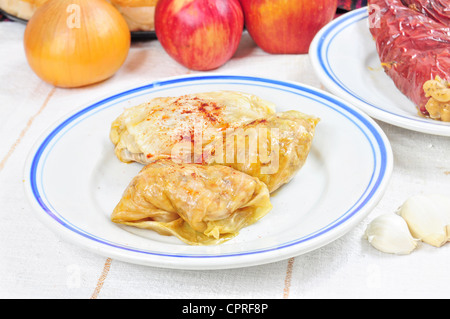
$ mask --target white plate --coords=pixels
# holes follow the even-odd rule
[[[310,55],[314,69],[325,87],[336,95],[347,100],[374,118],[396,126],[424,133],[446,136],[450,136],[450,123],[441,122],[421,117],[413,103],[397,89],[391,78],[383,71],[375,43],[369,29],[368,11],[366,7],[348,13],[333,21],[322,29],[316,36],[310,48]]]
[[[243,267],[273,262],[302,254],[327,244],[343,235],[360,222],[377,204],[386,188],[393,166],[393,158],[390,144],[381,129],[368,117],[347,103],[321,91],[295,83],[240,76],[210,75],[166,79],[112,96],[74,112],[50,128],[37,143],[28,159],[25,172],[26,192],[40,219],[54,231],[69,240],[102,255],[133,263],[160,267],[186,269],[217,269]],[[110,221],[110,215],[128,184],[143,166],[136,164],[123,164],[115,157],[109,137],[110,124],[126,108],[159,96],[178,96],[183,94],[215,90],[231,90],[247,92],[275,102],[281,111],[295,109],[321,117],[310,156],[305,166],[291,182],[280,190],[273,198],[274,209],[258,223],[244,229],[236,238],[220,246],[200,247],[186,245],[174,237],[161,236],[151,231],[118,226]]]

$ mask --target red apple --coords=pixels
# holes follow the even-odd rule
[[[218,68],[230,60],[235,53],[241,39],[244,26],[244,15],[239,0],[159,0],[156,7],[155,18],[155,29],[158,40],[169,55],[181,64],[192,70],[204,71]]]
[[[279,54],[300,54],[307,53],[314,37],[320,29],[332,20],[336,14],[337,6],[337,0],[240,0],[244,11],[246,28],[251,36],[258,46],[268,53]]]

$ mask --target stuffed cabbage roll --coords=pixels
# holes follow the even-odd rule
[[[266,184],[271,193],[290,181],[303,166],[309,155],[315,132],[315,128],[320,119],[295,111],[288,111],[271,115],[263,119],[259,119],[247,124],[225,135],[223,139],[219,139],[204,148],[203,158],[206,165],[219,164],[231,167],[257,178]]]
[[[198,164],[179,164],[169,160],[159,160],[144,167],[142,171],[135,177],[126,190],[120,202],[116,207],[111,217],[112,221],[116,223],[155,231],[162,235],[175,236],[186,243],[193,245],[209,245],[222,243],[236,236],[242,228],[251,225],[263,217],[272,209],[269,192],[266,185],[257,179],[232,168],[220,165],[206,166]]]
[[[125,162],[134,161],[145,164],[161,159],[170,159],[178,163],[194,163],[208,165],[220,164],[231,167],[258,178],[268,186],[271,193],[291,180],[296,173],[304,164],[308,156],[319,119],[296,111],[274,113],[274,105],[255,96],[237,92],[224,91],[183,96],[179,98],[160,98],[128,110],[113,123],[111,131],[111,139],[116,146],[115,152],[119,159]]]
[[[200,140],[198,134],[203,135],[201,144],[205,145],[211,142],[219,134],[230,128],[235,128],[247,123],[274,113],[274,105],[255,96],[239,92],[222,91],[218,92],[201,93],[176,97],[155,98],[149,102],[128,109],[114,121],[111,128],[110,137],[115,146],[115,153],[122,162],[136,162],[147,164],[160,159],[174,159],[173,153],[184,147],[193,143],[194,139]],[[202,132],[208,132],[207,136]]]

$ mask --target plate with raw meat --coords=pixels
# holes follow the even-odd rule
[[[403,4],[396,0],[376,0],[381,6],[376,7],[379,11],[365,7],[348,13],[333,21],[319,32],[311,45],[310,54],[314,68],[323,85],[334,94],[345,99],[362,110],[375,119],[403,128],[424,133],[445,136],[450,136],[450,123],[445,121],[444,112],[450,112],[449,101],[443,101],[441,111],[444,118],[433,119],[426,109],[423,101],[427,99],[432,100],[431,94],[427,97],[424,86],[424,73],[430,72],[428,84],[433,88],[442,86],[440,94],[444,96],[450,91],[448,81],[450,76],[445,65],[448,61],[450,46],[444,40],[444,45],[434,51],[431,47],[433,43],[428,43],[425,50],[415,52],[404,44],[398,43],[398,47],[388,47],[382,38],[396,40],[395,23],[401,23],[395,15],[391,17],[394,25],[385,26],[386,13],[394,8],[388,3]],[[432,18],[404,6],[406,15],[416,17],[417,21],[428,22],[425,26],[436,28],[428,30],[424,27],[420,34],[399,33],[399,38],[405,43],[414,43],[420,36],[424,40],[431,40],[426,34],[435,34],[438,23],[434,24]],[[442,36],[450,38],[450,28],[446,27],[444,21],[440,30]],[[387,64],[388,58],[394,59],[396,55],[404,59],[403,64],[393,61]],[[385,32],[371,33],[375,27],[386,28]],[[444,78],[439,82],[433,81],[437,75]],[[414,59],[415,54],[422,54],[421,58]],[[426,56],[433,56],[432,60],[427,61]],[[398,12],[399,7],[391,12]],[[395,49],[399,52],[392,53]],[[382,5],[388,5],[384,9]]]

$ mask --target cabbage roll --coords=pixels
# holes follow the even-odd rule
[[[110,133],[117,157],[124,162],[136,162],[147,164],[162,159],[169,159],[178,163],[194,163],[206,165],[219,164],[229,166],[259,179],[267,185],[271,193],[290,181],[303,166],[308,156],[319,119],[296,111],[276,113],[274,104],[249,94],[227,91],[187,95],[179,97],[159,98],[126,110],[112,125]]]
[[[155,231],[162,235],[175,236],[184,242],[191,245],[212,245],[222,243],[236,236],[242,228],[255,223],[267,214],[272,208],[269,192],[266,185],[257,179],[232,168],[220,165],[207,166],[198,164],[186,164],[176,163],[170,160],[159,160],[145,166],[142,170],[132,181],[124,193],[121,200],[112,213],[111,220],[116,223]]]
[[[289,182],[304,165],[309,155],[315,132],[315,128],[320,119],[295,111],[288,111],[274,114],[266,118],[257,120],[244,125],[239,129],[233,131],[204,148],[203,159],[205,164],[211,165],[218,164],[228,166],[257,178],[267,185],[270,193],[277,190],[283,185]]]

